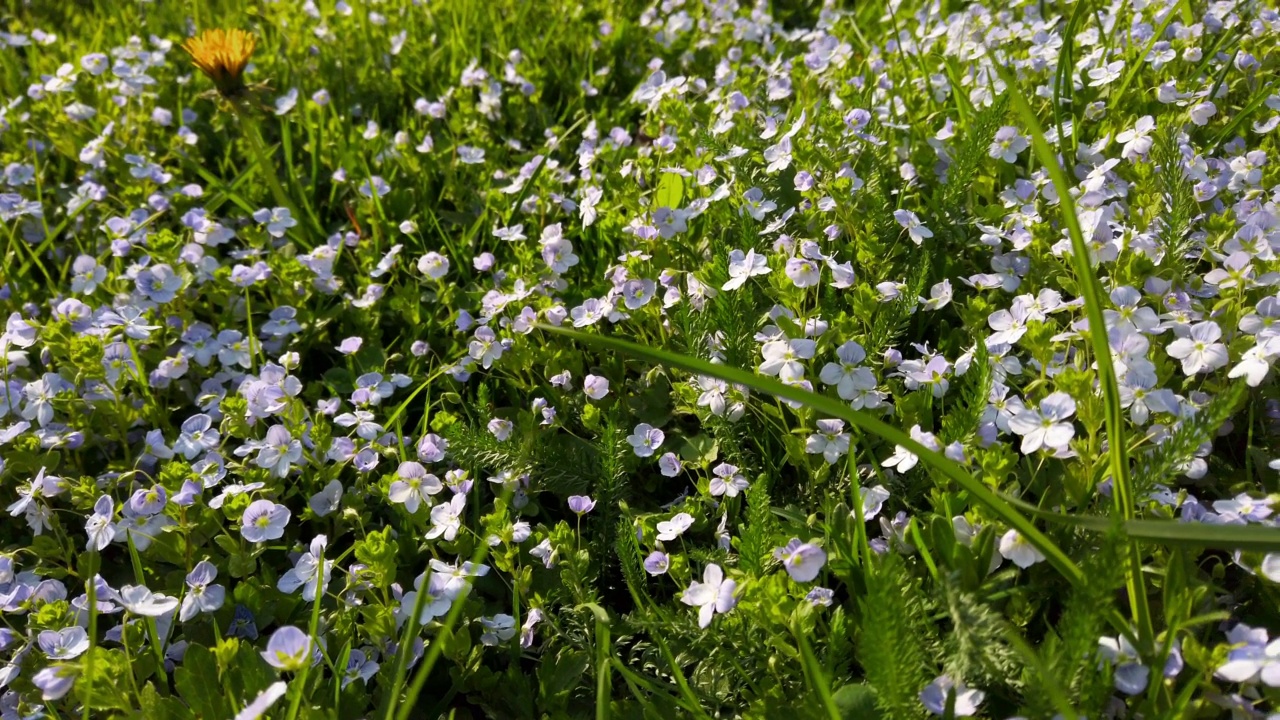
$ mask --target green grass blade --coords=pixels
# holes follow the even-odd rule
[[[1254,552],[1280,552],[1280,530],[1260,525],[1218,525],[1196,522],[1184,522],[1169,520],[1135,519],[1120,523],[1122,530],[1131,538],[1164,546]],[[1074,526],[1092,532],[1105,533],[1112,527],[1113,519],[1100,516],[1063,514],[1044,510],[1012,497],[1004,496],[1005,501],[1026,513],[1050,522]]]
[[[383,716],[385,720],[408,720],[416,707],[417,699],[443,649],[444,643],[438,640],[451,632],[458,622],[472,588],[472,583],[468,582],[466,591],[454,601],[437,636],[437,641],[429,643],[426,655],[414,675],[402,700],[398,691],[403,685],[407,675],[407,662],[419,629],[418,622],[424,605],[430,571],[429,563],[424,569],[425,577],[414,607],[412,616],[406,621],[405,630],[401,635],[396,660],[393,687],[388,693],[386,707]],[[481,564],[488,557],[489,547],[486,542],[478,542],[471,560],[473,566]],[[510,490],[503,494],[503,502],[510,501]]]
[[[829,718],[833,720],[841,720],[842,716],[834,700],[828,678],[803,632],[795,623],[791,629],[798,644],[804,668],[805,675],[809,685],[813,688]]]
[[[596,696],[596,720],[608,720],[610,714],[611,694],[610,690],[611,678],[611,653],[612,649],[610,633],[607,617],[602,610],[597,613],[596,626],[597,677]]]
[[[824,415],[844,420],[860,430],[906,448],[927,465],[958,485],[1005,523],[1016,530],[1044,555],[1057,570],[1075,584],[1083,579],[1080,569],[1053,541],[1037,529],[1029,519],[958,464],[915,441],[907,434],[863,412],[853,410],[837,400],[784,384],[777,380],[723,365],[714,364],[700,359],[605,336],[589,334],[574,330],[538,325],[544,331],[563,335],[587,343],[648,360],[654,363],[747,386],[757,392],[801,403]]]
[[[320,607],[324,597],[325,560],[322,553],[315,580],[315,597],[313,601],[308,630],[308,639],[319,647],[324,648],[320,643],[319,632]],[[291,698],[286,716],[287,720],[297,720],[303,698],[306,691],[306,682],[312,663],[306,663],[298,673],[295,680],[292,684],[297,687]]]
[[[1124,417],[1106,329],[1101,289],[1090,262],[1088,248],[1083,237],[1071,192],[1073,186],[1044,134],[1036,115],[1012,74],[997,61],[993,66],[1005,82],[1014,105],[1024,125],[1035,152],[1055,186],[1059,199],[1059,211],[1072,243],[1072,258],[1080,291],[1084,301],[1101,393],[1106,411],[1105,423],[1109,447],[1109,457],[1116,511],[1123,520],[1131,520],[1136,516],[1124,434]],[[1154,631],[1142,578],[1141,549],[1131,541],[1128,553],[1127,589],[1141,650],[1149,650],[1154,639]]]
[[[1155,44],[1162,38],[1169,25],[1178,15],[1174,12],[1174,8],[1169,8],[1166,13],[1166,18],[1156,30],[1136,58],[1130,62],[1128,69],[1117,92],[1111,97],[1124,98],[1126,91],[1138,73],[1145,66],[1145,59],[1150,53]]]
[[[1047,665],[1039,656],[1033,647],[1013,628],[1009,626],[1005,633],[1006,640],[1024,659],[1036,673],[1041,682],[1040,689],[1047,694],[1063,720],[1076,720],[1079,716],[1071,705],[1066,691]]]
[[[703,718],[711,717],[701,710],[701,702],[689,684],[675,657],[664,640],[660,635],[654,634],[652,637],[668,664],[672,676],[675,680],[682,696],[687,703],[699,708],[698,717]]]
[[[1210,147],[1210,152],[1216,151],[1220,146],[1230,138],[1252,113],[1262,106],[1271,95],[1276,86],[1276,82],[1271,82],[1258,91],[1240,111],[1234,115],[1229,123],[1219,134]]]

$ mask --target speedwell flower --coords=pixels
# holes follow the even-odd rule
[[[793,538],[787,545],[774,550],[774,557],[781,562],[788,573],[796,582],[809,582],[815,579],[826,562],[826,554],[821,548],[810,543],[803,543],[797,538]]]
[[[737,605],[734,596],[736,589],[736,581],[724,578],[723,570],[716,564],[709,564],[704,571],[703,582],[693,581],[680,598],[685,604],[699,608],[699,625],[702,629],[707,627],[716,613],[727,613]]]

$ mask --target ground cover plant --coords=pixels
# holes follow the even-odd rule
[[[1271,366],[1280,355],[1279,13],[1254,0],[789,3],[466,0],[250,0],[11,2],[0,16],[0,311],[0,620],[0,718],[559,718],[1276,717],[1280,710],[1280,473],[1280,399]]]

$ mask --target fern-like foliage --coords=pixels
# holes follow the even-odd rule
[[[599,472],[600,456],[596,447],[576,437],[557,433],[540,437],[535,446],[534,475],[545,489],[561,497],[588,492]]]
[[[868,335],[866,347],[869,356],[875,357],[896,342],[906,328],[929,278],[932,254],[926,245],[910,255],[910,262],[906,283],[907,287],[897,299],[882,306],[882,310],[876,314]]]
[[[1194,271],[1196,260],[1194,235],[1190,232],[1192,224],[1199,213],[1198,205],[1190,183],[1181,169],[1182,158],[1177,141],[1178,128],[1171,124],[1160,128],[1155,137],[1152,152],[1153,163],[1161,170],[1155,174],[1154,180],[1163,206],[1153,222],[1158,240],[1165,253],[1165,263],[1171,272],[1170,279],[1180,283],[1186,280]]]
[[[531,457],[531,442],[500,442],[490,433],[469,427],[462,423],[455,423],[444,429],[442,433],[449,443],[449,452],[460,465],[470,468],[502,469],[516,472],[530,472],[534,469]]]
[[[627,480],[625,431],[621,427],[616,416],[612,414],[607,417],[596,445],[598,464],[597,480],[594,490],[597,510],[593,520],[598,528],[592,547],[593,554],[601,562],[602,573],[613,565],[610,551],[614,549],[615,531],[618,523],[619,505],[625,499]]]
[[[985,342],[980,339],[976,344],[969,370],[959,382],[958,403],[949,406],[942,419],[942,439],[945,444],[964,439],[976,434],[979,422],[986,407],[993,381],[989,354]]]
[[[615,548],[622,575],[634,602],[638,608],[643,608],[652,603],[646,585],[646,574],[643,568],[640,545],[629,519],[622,518],[618,520],[615,532]]]
[[[989,164],[989,148],[1006,115],[1009,98],[1008,94],[1002,94],[990,106],[983,109],[974,119],[955,149],[953,159],[947,170],[947,180],[940,190],[939,229],[949,241],[961,241],[965,220],[972,216],[967,207],[972,194],[973,184],[980,170]]]
[[[1243,382],[1236,382],[1217,395],[1194,415],[1179,421],[1165,440],[1140,456],[1137,460],[1133,475],[1135,490],[1141,493],[1149,492],[1157,484],[1166,482],[1182,471],[1194,457],[1197,449],[1204,443],[1212,439],[1223,425],[1239,408],[1245,397],[1247,388]]]
[[[755,482],[750,485],[745,492],[747,504],[747,521],[739,537],[739,565],[745,572],[756,575],[761,574],[772,543],[778,532],[778,523],[771,510],[771,500],[767,488],[763,482]]]
[[[1123,583],[1123,537],[1117,530],[1105,535],[1102,544],[1083,555],[1082,570],[1086,581],[1072,590],[1059,621],[1041,643],[1040,652],[1049,672],[1070,694],[1081,714],[1091,717],[1103,715],[1103,707],[1111,696],[1113,688],[1109,674],[1098,672],[1098,640],[1109,628],[1105,615],[1115,604],[1116,593]],[[1047,693],[1028,690],[1025,695],[1030,717],[1051,717],[1056,713]],[[1028,685],[1033,689],[1037,679],[1027,670]]]
[[[1002,615],[980,600],[975,593],[965,591],[950,577],[944,576],[941,585],[945,610],[951,622],[951,631],[945,640],[947,672],[953,677],[962,678],[973,685],[990,688],[1002,685],[1019,688],[1022,684],[1018,676],[1023,663],[1022,659],[1008,644],[1005,638],[1007,622]]]
[[[562,497],[587,492],[599,474],[600,460],[598,450],[593,446],[575,437],[557,433],[539,433],[519,435],[506,442],[499,441],[488,431],[474,429],[459,423],[446,428],[443,434],[450,443],[449,453],[463,467],[528,473],[539,483],[541,488]]]
[[[826,665],[830,668],[833,686],[844,685],[850,678],[855,658],[855,648],[853,642],[853,623],[842,607],[837,607],[832,613],[829,624],[830,631],[827,637]]]
[[[875,690],[878,705],[889,718],[920,718],[925,711],[918,698],[918,693],[933,677],[933,666],[929,659],[933,651],[933,632],[920,583],[910,573],[901,557],[891,552],[883,556],[878,566],[867,578],[867,594],[859,600],[862,632],[857,644],[857,655],[869,683]]]
[[[707,331],[716,335],[716,340],[727,364],[738,368],[749,368],[754,364],[758,351],[758,345],[754,338],[762,314],[757,299],[757,290],[749,283],[744,287],[732,292],[721,292],[710,304]],[[713,244],[716,249],[716,286],[728,279],[727,256],[731,248],[721,235]],[[748,219],[739,219],[739,235],[744,247],[754,247],[755,243],[750,239],[756,230]]]

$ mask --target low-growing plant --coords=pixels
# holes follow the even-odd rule
[[[1271,160],[1280,119],[1280,13],[1264,2],[926,2],[788,4],[676,0],[662,2],[166,1],[13,4],[0,31],[0,219],[0,492],[11,520],[0,532],[0,718],[557,718],[1270,717],[1280,710],[1280,542],[1280,401],[1271,370],[1280,353],[1280,179]]]

